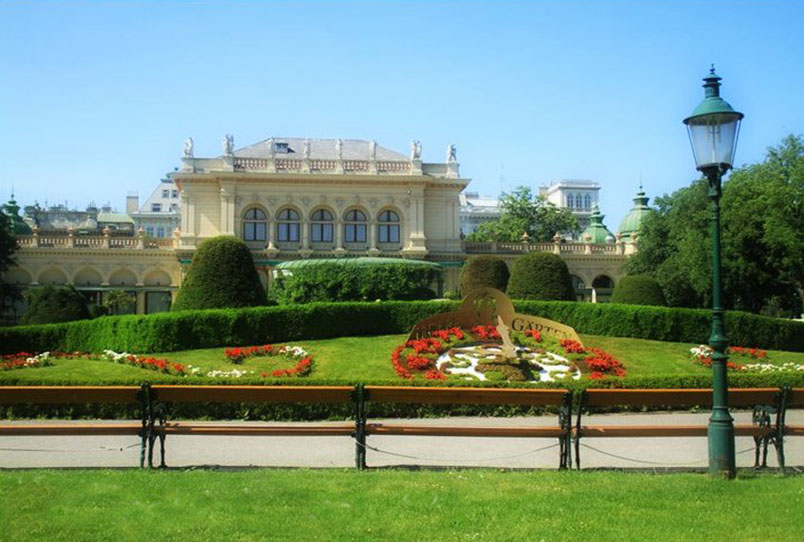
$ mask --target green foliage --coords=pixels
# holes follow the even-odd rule
[[[242,240],[228,236],[221,236],[204,241],[197,249],[171,310],[176,311],[202,309],[258,306],[266,303],[265,293],[259,280],[250,250]]]
[[[68,322],[90,318],[86,298],[71,286],[52,286],[48,285],[31,289],[26,292],[28,306],[21,320],[22,325]]]
[[[16,240],[11,230],[10,218],[0,209],[0,277],[10,267],[13,262],[13,254],[17,247]],[[19,297],[19,293],[17,289],[0,281],[0,315],[2,315],[6,307],[13,303]]]
[[[765,161],[735,170],[724,185],[721,203],[723,288],[725,307],[778,316],[792,316],[800,314],[804,297],[804,194],[804,144],[801,137],[787,136],[777,148],[769,148]],[[638,253],[627,262],[628,274],[648,274],[657,279],[670,306],[703,307],[711,305],[711,248],[710,217],[707,181],[699,180],[669,196],[656,198],[657,211],[644,218]]]
[[[666,301],[659,283],[652,277],[648,275],[629,275],[621,278],[616,285],[611,298],[611,302],[624,304],[641,305],[666,306]]]
[[[124,290],[112,290],[104,293],[103,307],[107,309],[107,314],[125,314],[130,313],[136,304],[136,298]]]
[[[249,345],[334,337],[406,333],[419,321],[434,314],[457,310],[458,303],[447,301],[394,301],[377,303],[315,303],[300,305],[197,311],[111,317],[60,324],[0,328],[0,353],[59,350],[100,352],[105,349],[143,353],[173,351],[236,345]],[[642,306],[549,301],[514,301],[517,312],[540,316],[566,324],[583,334],[702,344],[708,340],[711,312],[704,309],[683,309]],[[804,352],[804,323],[741,312],[727,311],[725,316],[728,335],[731,345]]]
[[[510,276],[507,264],[501,258],[494,256],[477,256],[469,259],[461,271],[461,290],[464,295],[478,288],[485,287],[490,287],[504,292],[506,290]]]
[[[542,196],[533,196],[530,187],[520,186],[510,194],[503,193],[500,199],[500,205],[502,213],[500,219],[483,223],[466,238],[470,241],[489,241],[512,242],[522,241],[522,235],[526,232],[532,242],[549,242],[557,232],[564,232],[576,234],[581,231],[575,216],[567,208],[559,208],[549,202]]]
[[[566,263],[557,255],[545,252],[532,252],[518,258],[514,262],[510,280],[508,284],[508,294],[511,298],[520,299],[543,300],[563,300],[570,301],[575,299],[571,278]]]
[[[338,301],[413,300],[432,299],[435,295],[430,286],[440,278],[441,270],[435,267],[402,262],[390,264],[377,264],[369,263],[356,264],[346,263],[330,263],[294,268],[291,275],[280,276],[271,286],[268,298],[281,304]]]

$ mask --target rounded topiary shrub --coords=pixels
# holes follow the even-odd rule
[[[515,260],[513,266],[507,290],[509,297],[516,299],[547,300],[559,300],[574,301],[575,297],[569,272],[566,263],[557,255],[545,252],[531,252]]]
[[[659,284],[653,277],[646,275],[632,275],[621,278],[615,286],[610,302],[617,303],[640,305],[645,305],[666,306],[666,300]]]
[[[510,275],[507,264],[500,258],[493,256],[477,256],[469,259],[462,269],[461,274],[461,290],[464,296],[473,290],[483,287],[490,287],[504,292],[507,287]]]
[[[91,315],[87,306],[87,301],[82,294],[70,286],[43,286],[28,290],[25,296],[27,301],[27,308],[19,323],[24,325],[67,322],[76,320],[89,319]]]
[[[266,301],[265,293],[258,277],[250,250],[244,242],[234,237],[221,236],[204,241],[197,249],[171,309],[175,311],[194,309],[229,308],[264,305]]]

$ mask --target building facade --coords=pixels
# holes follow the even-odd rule
[[[133,221],[135,230],[143,229],[147,238],[172,238],[174,230],[180,227],[180,204],[179,189],[171,178],[164,178],[140,207],[137,194],[129,194],[126,199],[126,211]]]
[[[560,208],[568,208],[577,219],[583,232],[590,224],[593,208],[598,205],[600,186],[598,182],[587,180],[560,180],[548,186],[541,186],[538,193],[545,197],[547,201]]]
[[[169,176],[135,214],[136,232],[123,236],[107,228],[90,236],[76,230],[46,231],[34,226],[29,234],[18,235],[19,249],[15,254],[16,263],[1,279],[22,289],[43,284],[71,284],[98,303],[109,290],[123,290],[135,297],[138,314],[167,310],[198,245],[205,240],[222,234],[242,238],[251,249],[261,280],[269,287],[274,267],[282,262],[310,258],[376,256],[425,260],[439,264],[444,270],[443,290],[458,291],[461,266],[467,257],[477,254],[498,254],[510,263],[518,255],[538,249],[557,253],[568,263],[579,299],[603,301],[594,289],[609,290],[622,274],[623,263],[636,248],[635,242],[618,240],[613,243],[571,242],[558,238],[552,243],[470,243],[462,240],[461,219],[462,192],[470,181],[461,177],[454,145],[449,146],[443,163],[426,163],[421,160],[421,144],[414,140],[407,155],[380,146],[371,140],[272,138],[235,150],[231,135],[223,139],[221,156],[205,158],[194,156],[192,139],[185,143],[180,169]],[[146,232],[148,216],[178,211],[179,225],[166,237]],[[483,198],[466,198],[462,201],[479,201]]]

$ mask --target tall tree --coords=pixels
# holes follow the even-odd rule
[[[0,210],[0,276],[12,265],[13,261],[12,256],[17,247],[16,240],[11,230],[10,218]],[[6,284],[0,280],[0,314],[4,311],[7,305],[19,297],[19,293],[16,288]]]
[[[557,232],[563,232],[577,234],[580,230],[576,217],[567,209],[557,207],[539,195],[534,196],[529,187],[520,186],[511,193],[503,193],[500,199],[502,214],[499,219],[481,224],[467,239],[471,241],[490,241],[513,242],[522,240],[523,233],[527,233],[532,242],[549,242]]]
[[[800,137],[789,136],[777,147],[769,148],[765,161],[735,170],[723,187],[722,208],[722,232],[724,296],[727,307],[775,315],[788,315],[798,313],[804,300],[804,236],[804,146]],[[711,243],[706,180],[698,180],[668,196],[656,199],[656,211],[644,219],[638,252],[627,264],[628,273],[648,273],[658,280],[671,306],[707,307],[711,302]]]

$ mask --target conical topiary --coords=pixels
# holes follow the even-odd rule
[[[228,236],[221,236],[204,241],[196,251],[171,310],[181,310],[246,307],[266,304],[265,292],[258,277],[250,250],[242,240]]]

